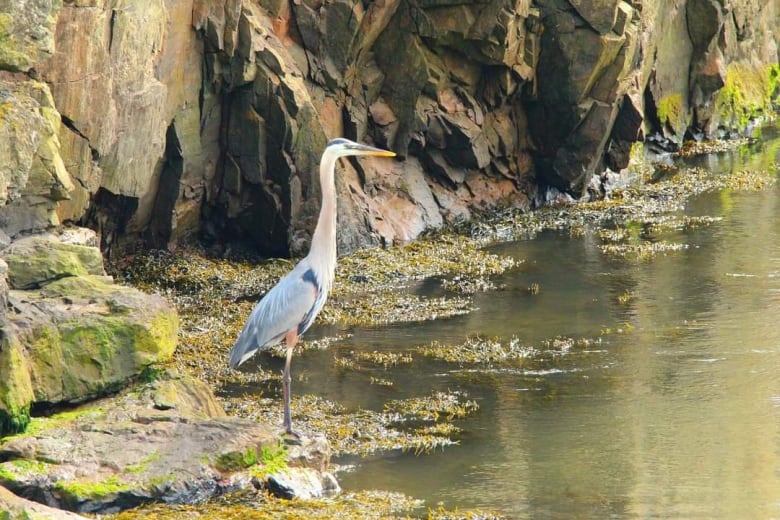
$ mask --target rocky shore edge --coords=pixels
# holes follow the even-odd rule
[[[0,436],[0,494],[0,517],[80,518],[72,513],[111,513],[153,502],[193,504],[227,492],[260,488],[282,498],[331,496],[341,491],[334,477],[329,473],[330,447],[324,436],[303,436],[297,439],[283,438],[278,427],[227,415],[209,386],[189,376],[155,366],[169,359],[176,347],[179,324],[176,310],[162,297],[117,284],[105,271],[95,232],[81,228],[63,228],[57,231],[27,236],[14,241],[0,236],[0,296],[2,303],[0,342]]]

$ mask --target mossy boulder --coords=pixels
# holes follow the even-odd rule
[[[78,402],[120,389],[154,363],[167,360],[175,349],[178,332],[178,315],[163,297],[143,293],[133,288],[115,285],[111,277],[105,276],[100,251],[95,247],[60,242],[57,237],[46,235],[26,238],[13,243],[1,252],[8,265],[8,279],[12,288],[8,293],[8,303],[11,310],[3,319],[0,356],[0,433],[23,431],[29,419],[29,410],[32,403],[59,403]]]
[[[147,295],[131,288],[114,285],[104,277],[86,275],[60,279],[36,291],[10,291],[12,303],[21,312],[9,318],[20,333],[23,363],[0,365],[0,378],[5,379],[15,369],[14,379],[20,379],[19,367],[27,366],[26,374],[32,387],[35,401],[51,403],[78,401],[120,388],[151,364],[168,359],[174,351],[178,329],[177,313],[159,296]]]
[[[102,309],[95,309],[41,326],[33,335],[29,350],[31,373],[37,401],[71,401],[114,389],[142,371],[147,365],[169,358],[175,349],[178,326],[177,314],[160,298],[154,298],[129,288],[105,284],[95,277],[75,277],[53,282],[43,293],[59,290],[64,298],[86,302],[95,297],[102,299]],[[79,293],[81,287],[98,287],[94,293]]]
[[[103,260],[99,249],[77,244],[63,243],[51,237],[43,235],[38,235],[21,239],[14,242],[3,251],[2,255],[9,267],[8,278],[11,289],[33,289],[64,277],[72,277],[82,275],[104,275]]]

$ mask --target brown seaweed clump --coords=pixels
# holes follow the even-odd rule
[[[718,220],[706,217],[676,217],[673,213],[683,209],[685,202],[695,195],[720,190],[743,191],[757,191],[769,188],[777,182],[778,165],[774,164],[764,169],[743,169],[728,175],[719,175],[700,167],[672,170],[654,182],[646,179],[649,173],[642,174],[643,180],[628,187],[614,190],[604,199],[562,206],[546,207],[534,212],[523,212],[513,209],[501,211],[487,218],[467,224],[462,231],[483,244],[532,238],[544,230],[568,230],[573,236],[581,236],[586,229],[635,228],[655,227],[659,230],[672,229],[674,218],[682,226],[705,226]],[[658,174],[660,168],[654,168],[654,173]]]
[[[421,454],[459,443],[453,438],[460,430],[452,422],[476,412],[479,408],[476,402],[469,399],[463,391],[444,392],[436,392],[431,395],[387,402],[383,411],[367,410],[348,410],[336,403],[313,395],[293,396],[293,419],[303,429],[326,433],[334,455],[355,454],[364,456],[383,451],[409,451]],[[249,396],[230,399],[226,404],[226,409],[229,413],[271,423],[277,421],[282,406],[278,399],[264,399],[259,404],[257,398]]]
[[[336,499],[289,500],[277,498],[267,492],[259,491],[230,494],[201,504],[190,505],[155,504],[127,511],[114,515],[103,515],[103,518],[114,520],[134,520],[141,518],[152,520],[179,520],[183,518],[197,518],[201,520],[267,520],[283,518],[291,520],[328,520],[337,518],[354,519],[393,519],[408,518],[406,512],[421,508],[421,502],[401,494],[376,491],[363,491],[343,494]]]
[[[182,505],[160,504],[145,506],[113,515],[102,515],[105,520],[134,520],[141,518],[152,520],[179,520],[185,518],[196,518],[203,520],[273,520],[281,518],[289,520],[315,520],[348,519],[375,520],[400,520],[414,518],[432,520],[503,520],[507,518],[494,511],[447,509],[442,506],[425,511],[420,500],[413,499],[402,494],[378,491],[362,491],[343,494],[336,499],[287,500],[259,491],[232,494],[198,505]]]

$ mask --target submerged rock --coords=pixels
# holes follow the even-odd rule
[[[312,497],[340,491],[334,478],[326,472],[331,451],[323,437],[303,437],[294,448],[286,448],[274,427],[244,419],[227,417],[208,386],[192,378],[165,372],[139,389],[94,402],[83,408],[33,420],[28,433],[7,438],[0,448],[0,484],[21,496],[52,506],[80,512],[114,512],[156,501],[193,504],[223,493],[264,486],[286,497]]]
[[[22,431],[27,424],[31,403],[74,403],[121,388],[151,364],[169,358],[177,344],[178,314],[162,297],[143,293],[135,289],[114,284],[112,278],[105,275],[99,249],[71,242],[89,242],[95,233],[91,232],[84,238],[73,232],[62,237],[51,234],[28,237],[12,243],[0,252],[0,256],[8,266],[6,275],[10,289],[2,295],[8,306],[7,312],[1,316],[0,349],[0,434]]]

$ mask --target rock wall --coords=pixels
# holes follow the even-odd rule
[[[341,251],[411,239],[423,231],[499,206],[531,207],[542,202],[539,187],[552,186],[581,197],[593,172],[625,167],[632,143],[651,135],[672,145],[687,136],[719,136],[766,113],[777,93],[780,6],[763,0],[391,0],[376,1],[184,0],[0,0],[0,229],[12,237],[69,221],[98,230],[104,252],[118,256],[140,244],[163,248],[195,234],[220,243],[243,241],[267,254],[283,255],[305,251],[319,206],[317,164],[326,140],[340,135],[394,149],[398,162],[344,162],[338,176]]]

